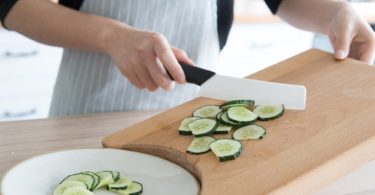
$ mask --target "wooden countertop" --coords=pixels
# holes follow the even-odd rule
[[[9,169],[18,163],[34,156],[56,151],[83,148],[102,148],[101,141],[103,137],[150,117],[161,111],[139,111],[137,112],[129,112],[111,113],[72,117],[57,118],[14,122],[4,122],[0,123],[0,182]]]

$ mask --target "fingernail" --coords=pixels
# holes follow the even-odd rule
[[[347,55],[345,51],[341,49],[340,49],[336,51],[335,55],[337,59],[342,59],[346,58]]]

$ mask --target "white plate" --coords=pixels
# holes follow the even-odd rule
[[[190,173],[181,167],[173,163],[157,157],[145,154],[123,150],[109,149],[81,149],[77,150],[72,150],[53,153],[35,157],[19,164],[13,168],[7,173],[2,182],[2,195],[52,195],[54,189],[63,178],[70,174],[86,171],[90,171],[113,170],[125,174],[142,183],[144,188],[144,195],[150,194],[155,195],[173,195],[177,194],[182,195],[195,195],[199,193],[199,184]],[[108,195],[113,193],[107,192],[99,192],[95,195]]]

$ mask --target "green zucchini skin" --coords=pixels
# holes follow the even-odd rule
[[[240,141],[245,140],[259,140],[263,139],[266,134],[266,129],[263,127],[259,125],[255,124],[251,124],[240,128],[235,131],[232,135],[232,139]],[[252,135],[245,135],[248,137],[242,137],[241,134],[237,134],[242,131],[243,132],[250,129],[245,129],[247,128],[253,128],[250,130],[255,130],[255,132],[253,131],[254,134]],[[257,129],[254,129],[255,128]]]
[[[218,160],[222,162],[223,161],[233,160],[239,157],[241,153],[243,148],[242,143],[237,140],[236,140],[225,138],[221,139],[218,139],[210,143],[211,150],[212,150],[215,155],[218,159]],[[239,147],[238,149],[231,154],[230,154],[223,156],[219,154],[215,153],[215,147],[219,147],[216,144],[219,142],[223,142],[221,141],[226,141],[231,143],[234,144],[234,143],[240,146]]]
[[[202,137],[198,137],[194,138],[190,145],[189,146],[186,151],[188,153],[198,155],[196,154],[201,154],[206,153],[210,151],[211,151],[211,149],[209,145],[212,142],[216,140],[214,137],[208,136],[204,136]],[[197,141],[206,141],[203,143],[207,144],[203,146],[194,146],[193,144],[197,142]],[[203,142],[199,142],[201,143]]]
[[[226,110],[230,108],[230,107],[237,106],[242,106],[247,108],[251,110],[253,109],[255,102],[254,100],[231,100],[233,101],[228,101],[224,103],[221,106],[220,104],[220,108],[223,110]]]
[[[195,121],[194,121],[188,125],[191,130],[192,134],[196,137],[199,137],[211,135],[216,129],[218,126],[218,122],[216,120],[212,119],[199,119]],[[196,129],[191,126],[195,126],[193,125],[200,122],[205,122],[208,121],[214,123],[214,124],[211,128],[206,130],[205,132],[199,133],[195,133]]]
[[[89,190],[91,191],[95,189],[98,183],[96,183],[96,179],[93,175],[89,174],[86,173],[86,172],[82,172],[80,173],[72,174],[65,177],[59,184],[61,184],[65,181],[69,180],[82,182],[83,183],[87,185]],[[82,180],[71,179],[71,178],[78,177],[81,176],[91,178],[92,182],[90,183],[83,182]]]
[[[273,120],[280,117],[284,114],[285,110],[283,103],[281,106],[281,111],[277,113],[275,113],[275,115],[268,117],[263,117],[262,114],[257,113],[257,109],[258,107],[267,106],[273,106],[271,105],[260,105],[254,109],[254,114],[255,112],[258,116],[258,119],[262,121],[266,121]]]
[[[208,105],[200,107],[193,111],[193,112],[192,116],[195,117],[204,118],[215,119],[215,117],[217,114],[217,113],[221,112],[221,110],[219,106],[215,105]]]

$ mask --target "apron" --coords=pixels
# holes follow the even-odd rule
[[[103,112],[166,109],[183,103],[196,97],[200,87],[190,84],[178,85],[171,91],[164,91],[160,89],[154,92],[150,92],[145,89],[141,90],[132,85],[121,73],[108,55],[99,53],[65,49],[63,55],[54,90],[50,112],[50,116],[56,116],[77,115]],[[219,54],[219,45],[217,29],[216,0],[110,0],[85,0],[80,11],[112,18],[134,27],[163,34],[168,40],[170,44],[186,51],[188,55],[198,66],[210,69],[215,64]]]

